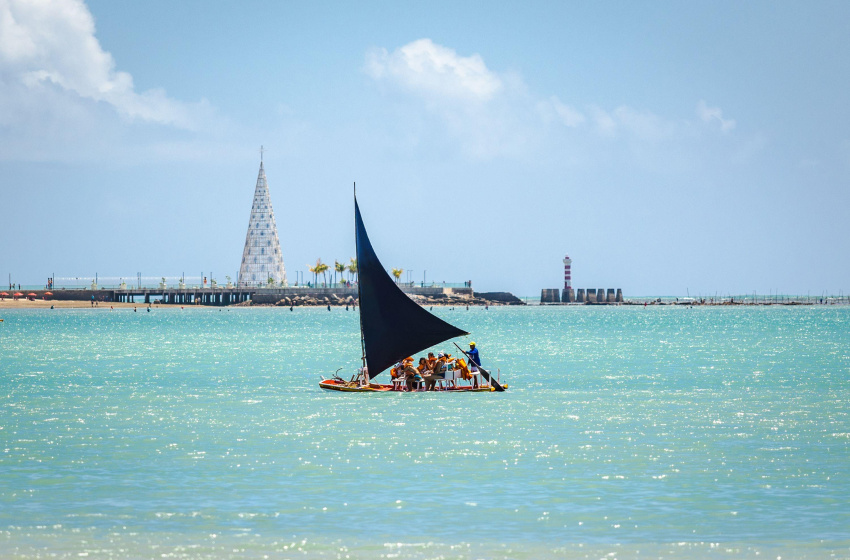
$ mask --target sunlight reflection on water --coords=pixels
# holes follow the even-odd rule
[[[485,360],[511,387],[505,394],[338,394],[319,391],[317,380],[342,366],[349,375],[357,365],[359,343],[357,314],[336,309],[158,309],[153,312],[70,310],[5,312],[0,349],[0,390],[3,412],[0,433],[0,546],[23,558],[50,552],[108,557],[145,556],[153,550],[175,557],[256,557],[265,553],[319,557],[601,557],[611,552],[624,556],[747,556],[792,550],[795,557],[825,557],[830,551],[847,556],[850,537],[850,458],[849,309],[605,308],[581,306],[434,310],[473,333]]]

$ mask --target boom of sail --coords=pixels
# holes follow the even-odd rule
[[[395,283],[388,274],[375,253],[368,237],[355,196],[355,221],[361,332],[367,370],[370,379],[402,359],[441,342],[467,333],[430,313],[408,297]]]

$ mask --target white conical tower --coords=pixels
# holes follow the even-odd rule
[[[260,286],[268,286],[270,278],[276,287],[287,285],[286,274],[266,177],[261,156],[261,162],[253,200],[248,229],[239,273],[238,282],[239,287]]]

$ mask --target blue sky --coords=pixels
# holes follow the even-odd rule
[[[485,3],[467,2],[350,3],[94,2],[0,0],[0,277],[32,285],[49,276],[171,276],[211,271],[219,280],[238,271],[261,144],[289,278],[317,258],[347,260],[354,254],[351,184],[355,180],[367,227],[385,266],[410,269],[415,279],[472,281],[481,290],[506,289],[525,296],[562,284],[562,257],[571,254],[575,287],[620,287],[627,295],[850,291],[846,209],[850,200],[850,38],[850,3],[716,2]]]

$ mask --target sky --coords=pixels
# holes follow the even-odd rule
[[[473,281],[474,289],[538,296],[541,288],[563,287],[563,257],[570,254],[574,288],[621,288],[628,296],[850,292],[850,226],[846,217],[850,199],[850,2],[277,2],[0,0],[0,280],[42,285],[46,278],[120,278],[211,275],[221,282],[238,272],[259,164],[261,147],[289,280],[317,259],[346,261],[354,255],[352,186],[354,182],[366,226],[383,265],[405,269],[404,279],[454,282]]]

